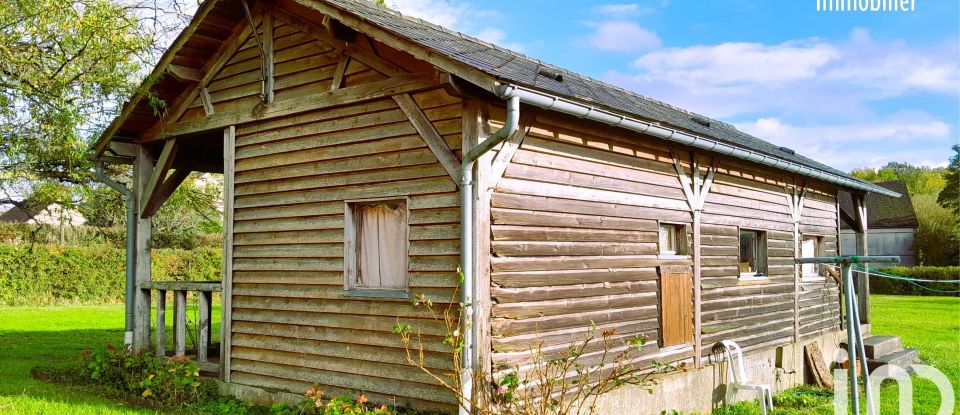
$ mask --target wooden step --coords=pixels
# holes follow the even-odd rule
[[[901,338],[898,336],[877,335],[866,338],[863,342],[867,359],[877,359],[883,356],[893,353],[902,349]]]
[[[879,367],[886,365],[895,365],[900,367],[906,369],[912,364],[916,362],[918,358],[918,352],[914,349],[907,348],[902,350],[897,351],[887,354],[876,359],[868,359],[868,365],[871,371]]]

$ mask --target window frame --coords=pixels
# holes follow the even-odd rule
[[[344,282],[344,296],[351,297],[363,297],[406,300],[410,298],[410,273],[409,269],[410,259],[410,199],[407,195],[390,197],[344,200],[344,251],[343,260]],[[382,204],[386,202],[395,202],[403,204],[405,219],[405,275],[406,285],[402,288],[365,287],[357,285],[357,278],[359,274],[359,262],[360,236],[361,228],[359,222],[358,208],[368,205]]]
[[[690,251],[687,228],[687,224],[683,223],[671,222],[657,220],[657,255],[659,259],[683,259],[690,258]],[[662,228],[666,226],[672,226],[674,229],[674,242],[676,250],[672,253],[667,253],[670,251],[664,251],[661,245],[661,236]]]
[[[738,241],[737,245],[738,251],[737,257],[738,271],[738,277],[739,281],[767,281],[769,278],[769,269],[768,258],[769,248],[767,232],[763,230],[737,227],[737,234]],[[743,272],[739,270],[742,244],[740,239],[743,232],[754,232],[757,236],[757,250],[756,254],[759,263],[762,258],[762,268],[758,263],[757,271],[749,272]]]
[[[803,255],[803,244],[804,240],[811,237],[815,239],[814,257],[825,256],[825,235],[812,233],[800,233],[800,258],[806,258]],[[805,274],[803,271],[803,263],[800,266],[800,276],[801,282],[820,282],[826,280],[826,278],[823,273],[818,264],[814,264],[817,270],[816,274]]]

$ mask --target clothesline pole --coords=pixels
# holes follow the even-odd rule
[[[852,265],[870,263],[899,263],[901,258],[894,256],[837,256],[830,257],[796,258],[796,264],[818,264],[825,263],[840,264],[842,269],[846,309],[848,370],[852,407],[854,415],[860,415],[858,386],[857,379],[857,356],[859,351],[860,362],[864,375],[865,392],[867,411],[867,415],[876,415],[873,399],[870,394],[870,387],[869,370],[866,360],[862,331],[860,326],[853,277]]]

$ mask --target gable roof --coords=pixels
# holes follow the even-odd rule
[[[615,116],[635,118],[643,122],[675,129],[683,133],[689,142],[704,136],[716,144],[716,149],[729,147],[728,154],[755,162],[757,157],[749,158],[745,155],[757,155],[772,162],[766,164],[786,170],[791,166],[803,166],[796,173],[835,183],[847,188],[899,197],[898,193],[851,176],[841,171],[738,130],[731,125],[696,114],[638,94],[526,56],[416,18],[412,18],[391,10],[381,8],[366,0],[293,0],[308,6],[326,4],[363,22],[371,24],[428,50],[463,67],[479,72],[501,83],[505,82],[608,111]],[[208,6],[218,0],[206,0],[197,15],[208,12]],[[196,17],[184,33],[192,32],[199,21]]]
[[[895,198],[879,194],[869,194],[864,198],[867,209],[867,215],[868,229],[899,228],[917,228],[919,224],[910,197]],[[902,181],[897,180],[878,183],[878,185],[896,192],[906,195],[908,190]],[[854,211],[851,195],[845,192],[840,196],[840,208],[852,215]],[[846,230],[851,228],[842,220],[841,227]]]

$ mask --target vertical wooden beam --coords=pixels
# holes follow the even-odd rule
[[[144,350],[150,346],[151,302],[150,290],[139,288],[140,283],[151,281],[151,229],[152,221],[150,217],[144,218],[138,217],[136,221],[135,261],[135,280],[136,284],[134,302],[134,327],[133,350]],[[138,146],[137,155],[134,164],[133,186],[134,190],[134,202],[138,204],[138,211],[142,208],[139,205],[154,170],[154,160],[150,153],[142,146]]]
[[[868,242],[868,229],[867,208],[865,202],[865,194],[859,194],[853,193],[852,195],[856,225],[857,250],[856,254],[859,256],[865,256],[869,255]],[[869,283],[869,277],[864,273],[859,273],[856,284],[858,299],[858,308],[861,324],[870,324]],[[864,266],[865,271],[868,271],[867,265]]]
[[[702,242],[701,219],[703,210],[719,164],[719,158],[712,158],[704,180],[700,180],[700,170],[698,156],[691,151],[690,156],[691,174],[688,176],[677,153],[671,152],[678,178],[691,212],[693,225],[693,250],[692,254],[693,266],[694,344],[695,366],[702,367]]]
[[[173,327],[174,331],[174,350],[176,356],[185,356],[186,320],[186,313],[187,291],[181,290],[174,290],[174,323]]]
[[[262,20],[263,35],[262,39],[263,43],[264,75],[264,100],[269,103],[274,101],[274,28],[273,9],[268,7],[263,11]]]
[[[210,314],[211,308],[211,297],[212,293],[208,291],[200,291],[198,294],[198,324],[197,358],[197,362],[203,363],[208,361],[208,351],[210,335],[210,328],[211,318]]]
[[[491,193],[489,189],[490,172],[493,155],[490,151],[477,160],[475,164],[473,216],[474,220],[475,256],[473,261],[476,284],[474,292],[474,312],[477,316],[475,346],[478,356],[478,370],[486,378],[492,375],[492,346],[490,317],[492,309],[490,287],[491,236],[490,201]],[[463,105],[462,122],[462,151],[465,153],[483,141],[487,135],[485,128],[488,111],[486,102],[478,100],[466,100]]]
[[[223,206],[223,254],[222,287],[221,346],[220,350],[221,354],[220,362],[221,378],[224,382],[230,382],[232,307],[232,284],[233,244],[234,190],[236,129],[233,125],[224,130],[223,150],[224,168],[223,179],[224,183]]]
[[[161,357],[165,356],[166,352],[165,344],[166,340],[165,322],[166,320],[166,290],[158,290],[157,293],[156,320],[156,356]]]
[[[793,233],[794,243],[794,258],[799,258],[801,255],[801,245],[800,224],[802,217],[802,213],[806,189],[806,185],[798,194],[798,187],[795,179],[793,185],[787,192],[786,196],[791,213],[794,229]],[[800,307],[799,307],[801,271],[801,265],[794,263],[793,315],[794,319],[794,342],[800,342]]]

